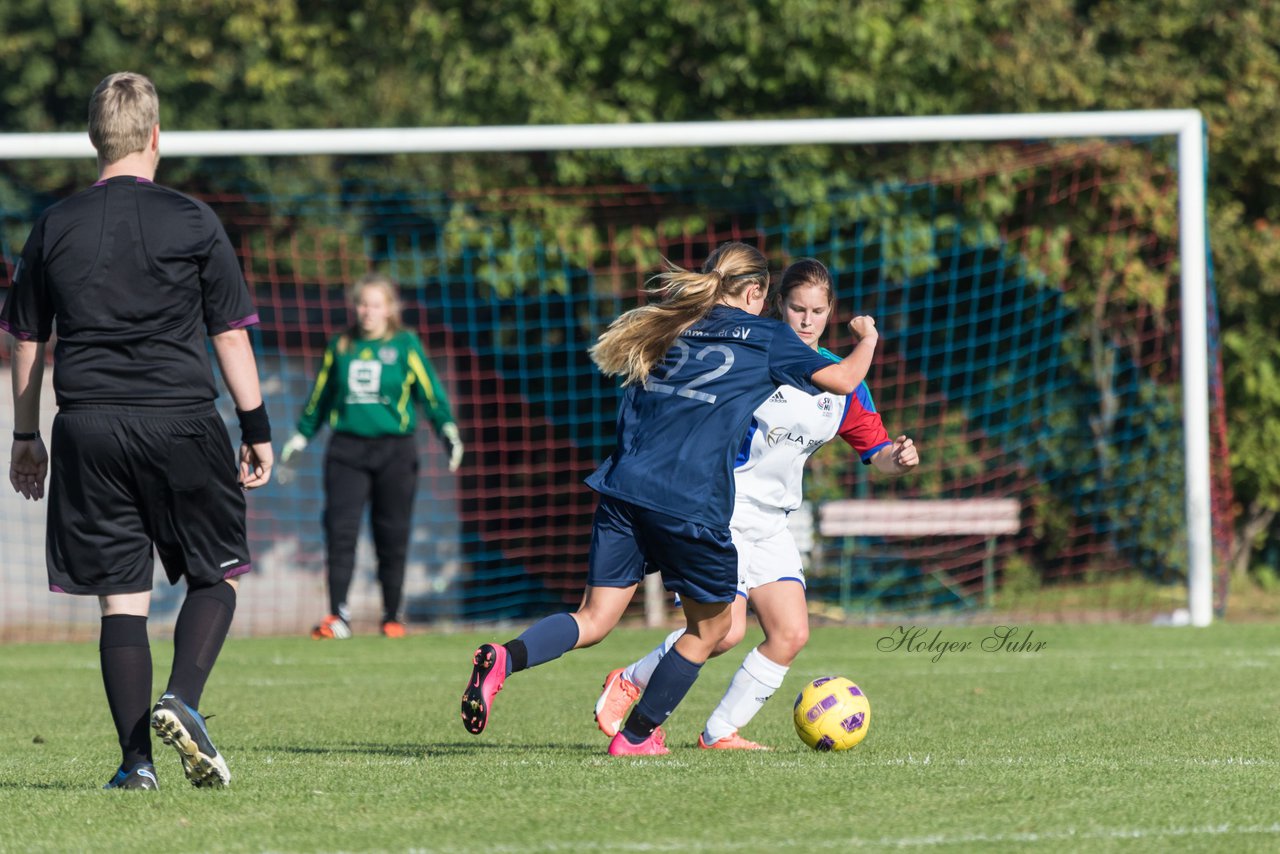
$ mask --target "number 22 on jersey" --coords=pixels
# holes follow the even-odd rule
[[[646,379],[644,388],[649,392],[661,394],[671,394],[710,404],[716,403],[717,395],[699,389],[724,375],[732,368],[735,358],[734,352],[729,346],[721,344],[711,344],[699,349],[696,355],[692,357],[695,361],[702,362],[712,359],[713,368],[682,383],[677,383],[681,370],[689,362],[691,355],[691,346],[683,339],[676,339],[674,346],[679,351],[676,362],[663,378],[662,382],[655,381],[652,377]],[[719,364],[715,364],[714,359],[720,359]]]

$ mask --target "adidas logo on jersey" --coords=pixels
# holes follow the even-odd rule
[[[787,401],[780,388],[775,391],[775,392],[769,399],[768,403],[786,403]]]

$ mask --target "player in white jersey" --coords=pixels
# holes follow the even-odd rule
[[[758,617],[766,639],[747,655],[699,738],[699,746],[708,749],[766,749],[738,734],[777,689],[809,636],[802,559],[787,523],[787,515],[801,505],[804,464],[819,447],[838,436],[851,445],[864,462],[887,474],[902,474],[919,464],[919,455],[911,439],[902,435],[891,441],[864,383],[850,395],[813,394],[784,385],[756,409],[735,469],[735,503],[730,527],[738,554],[739,580],[729,634],[715,648],[714,656],[731,649],[745,637],[748,600]],[[835,300],[828,270],[817,260],[803,259],[786,268],[775,302],[776,313],[810,346],[834,361],[839,358],[818,346]],[[680,628],[641,660],[610,673],[595,709],[599,729],[612,736],[661,659],[685,630]]]

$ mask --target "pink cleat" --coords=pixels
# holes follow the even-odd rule
[[[623,677],[623,669],[619,668],[609,673],[603,686],[603,690],[596,704],[595,717],[599,729],[606,735],[611,737],[616,736],[622,727],[626,715],[631,705],[637,701],[641,693],[639,687]]]
[[[462,697],[461,714],[465,729],[473,734],[481,734],[486,727],[494,698],[502,688],[505,680],[508,654],[504,646],[485,643],[477,649],[473,657],[473,672]]]
[[[626,756],[665,755],[670,752],[665,745],[665,736],[660,726],[651,734],[649,738],[639,744],[632,744],[620,730],[614,737],[608,749],[608,754],[612,756]]]
[[[735,731],[729,735],[720,738],[710,743],[705,742],[704,734],[699,734],[698,748],[709,750],[770,750],[771,748],[751,741],[741,736]]]

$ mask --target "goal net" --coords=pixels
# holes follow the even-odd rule
[[[1229,477],[1212,286],[1187,288],[1186,153],[1172,134],[1045,133],[1032,140],[998,141],[998,128],[976,140],[828,139],[793,129],[779,137],[635,143],[643,127],[587,143],[574,127],[522,142],[516,129],[472,129],[465,138],[390,131],[356,137],[299,135],[169,134],[158,180],[208,201],[237,248],[262,321],[251,333],[279,446],[300,414],[328,339],[350,323],[344,288],[371,268],[391,273],[401,284],[406,326],[419,332],[450,396],[468,451],[460,471],[451,475],[441,444],[424,427],[405,594],[409,621],[440,626],[529,619],[575,606],[582,593],[595,497],[582,481],[612,449],[618,388],[592,368],[586,349],[611,319],[636,303],[663,259],[694,268],[723,240],[743,240],[765,251],[777,271],[801,256],[820,259],[832,273],[839,302],[824,345],[840,354],[852,346],[844,322],[856,312],[875,315],[882,339],[867,383],[891,435],[909,434],[919,446],[923,465],[901,479],[878,476],[839,441],[818,452],[806,476],[807,503],[792,526],[806,554],[810,607],[833,620],[877,620],[924,612],[979,619],[1153,620],[1189,607],[1196,623],[1223,606],[1223,557],[1231,536]],[[305,452],[295,478],[251,493],[248,510],[255,571],[245,582],[235,632],[261,634],[303,632],[324,615],[323,441]],[[96,632],[96,602],[47,592],[42,505],[0,498],[0,639],[58,639]],[[95,178],[88,151],[81,160],[9,160],[0,169],[0,299],[35,216]],[[380,602],[367,523],[361,537],[351,603],[358,630],[378,618]],[[183,596],[158,574],[152,616],[163,627]],[[1013,520],[994,532],[983,516],[991,506]],[[6,379],[0,427],[11,429],[13,411]],[[52,388],[44,390],[44,429],[53,416]],[[0,351],[7,374],[9,338]]]

